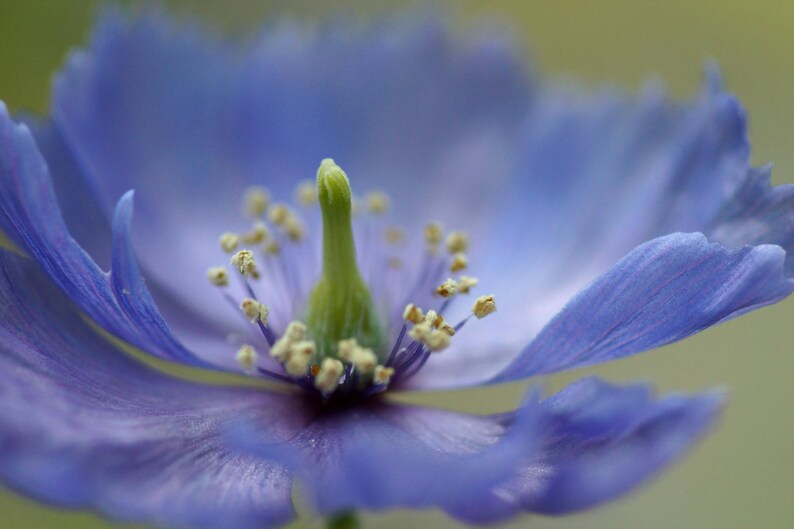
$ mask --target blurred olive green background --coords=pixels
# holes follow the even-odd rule
[[[788,300],[668,347],[616,363],[551,378],[551,389],[591,372],[614,380],[653,379],[663,391],[696,390],[718,385],[730,388],[732,400],[720,429],[670,471],[628,497],[600,509],[565,518],[522,517],[504,527],[562,528],[790,528],[794,513],[794,300]],[[540,71],[548,75],[576,76],[587,85],[606,82],[635,88],[650,75],[662,76],[676,95],[683,98],[697,89],[704,59],[715,58],[722,67],[730,89],[738,94],[749,111],[754,164],[775,161],[775,183],[794,182],[794,2],[771,0],[750,2],[712,1],[545,1],[447,2],[446,6],[462,27],[484,16],[511,23]],[[14,110],[46,111],[51,77],[69,48],[83,44],[99,2],[91,0],[0,0],[0,97]],[[313,18],[341,10],[363,19],[375,12],[417,5],[413,2],[283,2],[253,1],[215,2],[165,1],[180,13],[197,15],[230,32],[251,32],[259,21],[282,14]],[[121,528],[90,514],[50,510],[3,490],[0,494],[0,528]],[[412,400],[471,411],[498,411],[517,403],[525,384],[470,392],[416,397]],[[367,528],[430,527],[458,527],[439,512],[396,512],[365,517]],[[317,526],[309,514],[301,526]]]

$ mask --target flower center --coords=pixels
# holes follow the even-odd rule
[[[481,319],[497,309],[492,295],[476,298],[470,314],[453,326],[443,318],[454,299],[471,291],[477,284],[477,279],[463,275],[453,278],[468,267],[468,237],[460,231],[445,235],[440,223],[427,224],[419,250],[407,246],[403,230],[382,224],[390,202],[382,191],[366,195],[366,213],[359,216],[347,175],[332,159],[324,159],[318,168],[316,186],[306,182],[300,184],[295,195],[309,222],[285,204],[271,204],[269,191],[260,187],[249,188],[244,197],[245,213],[253,219],[250,230],[242,234],[227,232],[220,236],[220,248],[231,256],[230,267],[239,281],[233,285],[226,267],[209,268],[208,278],[247,320],[255,324],[263,344],[253,345],[255,337],[228,336],[238,343],[236,362],[245,372],[289,382],[326,399],[337,394],[370,396],[416,374],[433,354],[449,348],[453,337],[473,315]],[[316,262],[318,246],[313,226],[322,224],[321,263]],[[418,263],[413,267],[403,267],[405,262]],[[357,253],[356,238],[363,244]],[[313,207],[319,202],[320,216]],[[383,237],[372,237],[376,229]],[[258,355],[263,348],[268,354]]]

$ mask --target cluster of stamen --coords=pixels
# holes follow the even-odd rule
[[[424,262],[399,292],[378,297],[390,300],[379,315],[386,343],[374,342],[371,335],[361,334],[355,328],[329,345],[326,336],[317,335],[317,317],[326,313],[314,311],[295,267],[311,267],[311,250],[285,255],[284,250],[314,241],[304,221],[294,209],[284,203],[273,203],[268,189],[258,186],[247,189],[243,199],[244,214],[251,219],[251,228],[243,233],[225,232],[220,235],[219,246],[229,257],[229,266],[239,280],[244,296],[238,304],[230,291],[230,275],[226,267],[212,267],[207,271],[208,278],[248,321],[258,326],[265,343],[257,346],[242,342],[234,357],[242,371],[295,384],[308,392],[327,398],[337,394],[372,395],[415,375],[433,354],[448,349],[457,333],[471,317],[483,318],[497,309],[492,295],[478,297],[467,316],[452,326],[443,316],[456,297],[469,294],[479,282],[476,278],[458,274],[468,268],[469,237],[459,230],[445,233],[441,224],[433,222],[424,227]],[[410,239],[399,227],[378,228],[384,237],[374,244],[370,240],[365,246],[367,253],[373,252],[397,274],[402,274],[406,256],[403,249]],[[364,196],[362,209],[372,218],[386,215],[392,204],[384,192],[374,191]],[[318,188],[310,182],[301,182],[295,191],[295,200],[302,209],[318,205]],[[265,305],[257,296],[263,289],[274,304]],[[356,201],[350,196],[348,204],[349,215],[356,216]],[[265,260],[268,267],[259,269],[256,252]],[[407,297],[403,304],[395,303],[399,294]],[[330,160],[324,160],[321,169],[329,167]],[[369,275],[369,288],[374,288],[373,278]],[[258,354],[257,347],[268,352],[264,355]],[[343,314],[327,316],[345,318]],[[427,306],[425,312],[417,303]]]

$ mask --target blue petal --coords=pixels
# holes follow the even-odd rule
[[[107,212],[126,190],[136,189],[136,246],[145,274],[171,290],[197,312],[222,317],[212,300],[217,294],[204,278],[206,268],[228,258],[218,249],[217,238],[222,232],[247,230],[239,208],[242,192],[250,184],[265,184],[288,200],[297,181],[314,175],[319,160],[330,155],[340,161],[362,192],[377,186],[390,191],[405,218],[425,220],[428,204],[445,222],[473,224],[466,208],[496,203],[503,169],[514,152],[515,133],[532,100],[526,74],[518,56],[493,33],[455,43],[445,26],[434,20],[389,20],[361,31],[346,24],[327,24],[311,32],[289,21],[267,29],[259,38],[233,47],[204,33],[200,28],[173,23],[155,10],[133,21],[109,9],[99,22],[88,51],[73,54],[56,84],[53,105],[54,119]],[[440,187],[463,190],[454,200],[437,200]],[[485,172],[492,173],[488,187],[462,185],[462,180],[480,182]],[[171,254],[183,257],[178,271],[172,267]]]
[[[785,251],[778,246],[764,245],[730,250],[717,243],[709,243],[702,234],[673,234],[643,244],[580,293],[547,325],[524,351],[505,369],[495,377],[495,381],[505,381],[612,360],[670,343],[751,310],[779,301],[794,291],[794,281],[784,274]]]
[[[527,346],[580,291],[606,273],[643,243],[675,232],[699,232],[729,248],[765,244],[779,245],[788,255],[780,255],[786,277],[794,274],[794,206],[792,186],[770,187],[767,169],[750,169],[745,112],[735,97],[722,91],[718,76],[712,66],[705,89],[689,103],[671,103],[659,87],[650,85],[637,97],[610,90],[588,94],[551,84],[538,98],[525,132],[522,159],[511,180],[513,185],[487,250],[482,272],[478,271],[481,286],[496,295],[500,312],[470,330],[443,356],[434,357],[411,383],[416,388],[439,388],[470,385],[492,380],[520,355],[529,354]],[[756,273],[760,298],[755,307],[779,300],[789,291],[778,268],[768,266],[769,278]],[[714,321],[709,314],[700,314],[690,330],[700,330]],[[539,368],[544,358],[537,354],[531,361],[539,373],[554,370]],[[612,357],[581,351],[582,355],[596,362]],[[582,328],[591,322],[582,306]],[[542,353],[567,358],[565,351]],[[447,319],[466,315],[452,312]],[[632,304],[612,296],[617,303]],[[768,247],[760,252],[774,254]],[[614,325],[631,325],[615,320]],[[780,288],[768,290],[776,282]]]
[[[130,250],[128,222],[129,199],[121,200],[119,219],[115,224],[113,237],[116,248],[113,260],[121,275],[104,273],[69,234],[57,203],[47,165],[36,145],[30,130],[24,125],[15,124],[10,118],[4,105],[0,102],[0,190],[0,228],[24,251],[33,257],[50,277],[92,318],[110,332],[150,353],[163,358],[201,366],[210,365],[189,351],[175,339],[154,306],[149,295],[140,296],[147,291],[137,271],[137,265]],[[124,290],[136,291],[138,295],[134,300]]]
[[[452,514],[460,519],[473,523],[491,523],[508,518],[522,511],[550,514],[561,514],[588,508],[625,494],[670,464],[690,448],[693,443],[713,426],[721,411],[722,397],[717,391],[693,396],[671,395],[655,400],[648,385],[637,385],[624,387],[614,386],[591,378],[578,381],[543,402],[547,417],[547,427],[543,434],[545,440],[539,450],[529,453],[518,463],[513,477],[494,489],[489,495]]]
[[[716,216],[707,232],[713,239],[731,247],[737,247],[746,244],[777,244],[787,251],[785,267],[786,275],[790,277],[794,276],[794,185],[790,184],[773,187],[771,183],[771,164],[751,171],[731,200],[727,202]]]
[[[26,119],[27,123],[34,135],[37,144],[47,163],[57,199],[70,234],[102,269],[111,269],[111,219],[106,216],[98,202],[73,154],[65,143],[58,129],[50,122],[40,122],[34,119]],[[208,319],[190,309],[173,296],[166,288],[150,278],[145,284],[154,297],[158,307],[174,333],[189,349],[201,351],[205,358],[215,359],[217,364],[233,367],[228,343],[222,338],[235,327],[223,325],[215,319]],[[124,264],[133,258],[129,243],[125,244],[119,240],[116,244],[128,254],[119,261],[121,266],[136,268],[134,261]],[[118,241],[122,231],[128,239],[129,226],[116,233]],[[140,279],[128,275],[127,282],[140,282]],[[116,285],[116,295],[125,288]],[[152,310],[151,300],[147,300],[148,310]],[[146,293],[142,293],[144,299],[150,296]],[[131,201],[126,208],[131,210]],[[159,320],[154,314],[152,320]],[[129,224],[128,218],[123,224]]]
[[[58,204],[70,234],[101,268],[109,270],[111,261],[111,218],[105,215],[84,177],[83,172],[59,132],[49,120],[43,121],[25,116],[23,122],[31,129],[38,147],[47,164]]]
[[[384,509],[398,507],[420,508],[437,506],[452,509],[484,495],[514,470],[515,461],[534,446],[536,434],[542,425],[537,398],[530,397],[523,409],[515,414],[486,417],[459,414],[440,410],[378,403],[346,410],[330,411],[320,416],[288,444],[263,443],[256,424],[242,422],[230,431],[237,447],[264,457],[281,461],[288,465],[305,485],[316,508],[322,513],[332,513],[347,509]]]
[[[722,403],[716,392],[691,397],[671,396],[656,400],[646,385],[619,387],[585,378],[540,403],[533,394],[517,412],[492,416],[471,416],[437,410],[380,404],[344,411],[339,409],[320,416],[287,444],[263,442],[254,423],[237,423],[231,430],[235,445],[260,456],[280,460],[296,472],[320,513],[331,513],[346,509],[424,508],[437,506],[455,517],[471,523],[487,523],[502,520],[523,511],[558,513],[581,509],[620,496],[671,463],[712,426]]]
[[[296,399],[256,389],[240,389],[206,386],[177,380],[151,371],[120,353],[94,333],[33,262],[2,251],[0,259],[0,477],[6,485],[43,501],[71,508],[93,508],[114,519],[170,526],[205,528],[224,526],[257,528],[279,525],[292,519],[291,481],[283,466],[231,452],[220,435],[229,419],[246,417],[269,426],[262,434],[269,439],[287,439],[302,428],[307,420]]]

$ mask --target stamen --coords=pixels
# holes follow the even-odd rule
[[[224,267],[212,267],[208,269],[207,274],[208,278],[213,285],[221,287],[225,287],[229,285],[229,280],[227,272]]]
[[[310,364],[316,353],[316,345],[314,341],[308,340],[303,340],[292,344],[289,348],[288,360],[285,364],[285,369],[290,376],[297,377],[306,375]]]
[[[306,327],[302,322],[296,321],[292,321],[288,325],[283,335],[273,345],[270,350],[270,355],[281,363],[286,362],[290,356],[290,349],[292,345],[298,342],[303,341],[306,335]]]
[[[466,233],[459,231],[454,231],[449,233],[446,240],[446,247],[448,252],[452,254],[460,252],[464,252],[468,249],[469,243],[469,238]]]
[[[442,297],[446,298],[450,298],[455,294],[457,290],[457,286],[454,280],[447,278],[436,290],[436,294]]]
[[[443,228],[441,224],[437,222],[433,222],[425,226],[424,231],[424,236],[427,243],[429,245],[432,247],[438,246],[442,240],[443,236]]]
[[[265,248],[265,252],[271,255],[276,255],[280,254],[281,250],[279,243],[277,241],[271,240],[266,244]]]
[[[461,252],[458,252],[453,255],[452,261],[450,265],[450,272],[457,272],[465,269],[468,265],[468,260],[465,254]]]
[[[420,308],[412,303],[410,303],[405,307],[402,318],[415,324],[418,324],[423,321],[424,317],[421,308]]]
[[[467,294],[470,292],[471,288],[475,287],[478,283],[478,279],[473,277],[465,276],[461,276],[458,280],[457,284],[457,288],[460,293]]]
[[[415,325],[408,333],[409,337],[418,342],[424,343],[427,337],[433,331],[431,322],[424,321],[420,323]]]
[[[235,356],[236,361],[241,368],[246,371],[252,371],[256,365],[258,359],[258,355],[255,349],[251,346],[247,344],[243,344],[238,350]]]
[[[268,210],[268,220],[275,225],[280,226],[284,226],[289,218],[291,217],[291,213],[286,205],[282,204],[275,204]]]
[[[449,335],[450,337],[454,335],[456,331],[452,326],[447,323],[442,315],[435,312],[431,310],[427,314],[424,319],[426,321],[432,325],[435,328]]]
[[[282,337],[276,341],[273,345],[270,350],[270,355],[277,360],[282,363],[288,360],[290,353],[290,346],[294,343],[285,337]]]
[[[284,337],[294,342],[300,341],[304,339],[306,335],[307,329],[306,325],[299,321],[291,321],[288,325],[284,333]]]
[[[316,388],[325,394],[333,393],[339,385],[339,379],[344,371],[344,366],[339,360],[332,358],[325,358],[322,363],[315,377],[314,384]]]
[[[225,232],[220,236],[219,241],[220,245],[224,252],[231,253],[237,249],[239,242],[239,238],[237,234],[230,232]]]
[[[401,244],[405,239],[405,233],[397,227],[389,227],[384,230],[384,236],[388,244],[395,245]]]
[[[260,322],[265,325],[269,314],[269,310],[265,305],[251,298],[246,298],[240,303],[240,307],[246,317],[253,323]]]
[[[496,305],[493,295],[485,295],[477,298],[472,308],[472,312],[479,320],[496,311]]]
[[[305,236],[305,229],[300,219],[293,215],[290,215],[284,223],[283,227],[288,236],[292,241],[297,242],[301,241]]]
[[[244,198],[244,211],[247,216],[252,217],[261,217],[266,211],[270,202],[270,193],[265,187],[259,186],[252,186],[245,191]]]
[[[316,187],[313,181],[303,180],[298,185],[296,189],[296,199],[299,204],[304,207],[309,207],[317,203],[317,198]]]
[[[264,222],[257,220],[252,224],[252,230],[243,235],[242,239],[245,244],[258,244],[264,242],[268,237],[268,229]]]
[[[253,253],[249,250],[240,250],[232,256],[230,263],[244,276],[250,276],[254,278],[258,277],[258,273]]]
[[[396,257],[390,257],[388,261],[388,265],[390,269],[398,270],[402,268],[403,266],[403,262],[400,258]]]
[[[373,351],[370,349],[359,346],[355,338],[341,340],[338,344],[337,349],[337,353],[340,359],[354,366],[360,373],[365,375],[371,373],[377,364],[377,358]]]
[[[429,351],[438,352],[448,348],[451,342],[450,335],[442,331],[433,331],[427,335],[424,342],[426,346],[431,350]]]
[[[369,193],[365,197],[365,199],[369,213],[376,215],[380,215],[385,213],[389,209],[390,201],[387,195],[380,191],[374,191]]]
[[[392,367],[386,367],[382,365],[379,365],[375,367],[373,374],[373,383],[379,385],[388,385],[395,371]]]

